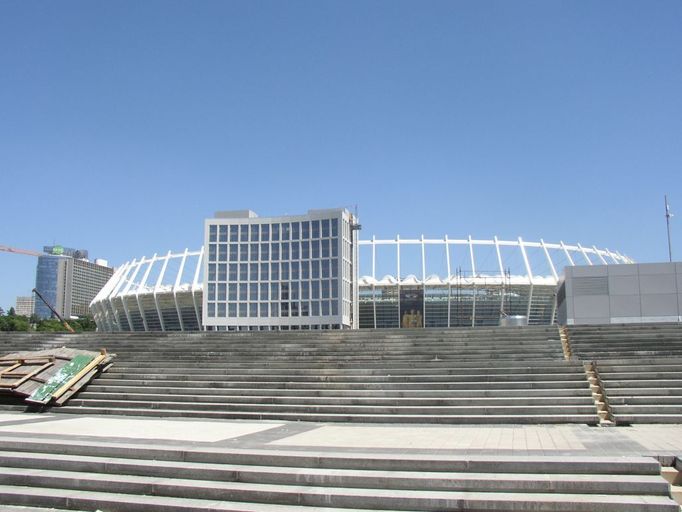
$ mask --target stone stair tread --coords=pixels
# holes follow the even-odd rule
[[[283,448],[273,449],[239,449],[207,445],[199,447],[180,447],[160,442],[151,444],[140,441],[119,441],[45,438],[22,434],[20,444],[14,436],[0,433],[0,449],[25,453],[43,453],[85,456],[93,456],[162,461],[239,464],[244,463],[261,465],[353,469],[377,469],[381,470],[403,468],[413,471],[499,472],[503,473],[528,472],[548,474],[617,474],[660,475],[660,463],[651,457],[637,456],[543,455],[473,455],[348,452],[344,451],[314,450],[299,451]]]
[[[265,503],[234,502],[184,498],[141,495],[127,495],[102,492],[42,487],[14,486],[0,485],[0,503],[23,503],[29,500],[36,500],[46,504],[56,503],[67,508],[72,511],[77,507],[83,506],[90,510],[102,508],[108,512],[203,512],[210,510],[229,512],[301,512],[311,507],[290,505],[276,505]],[[356,509],[325,507],[315,507],[314,511],[325,512],[347,512],[351,510],[358,512],[369,512],[375,509]],[[55,510],[39,508],[35,511]]]
[[[118,494],[140,493],[185,499],[189,498],[220,501],[227,500],[272,503],[281,503],[289,505],[303,504],[316,507],[328,505],[340,507],[350,507],[359,502],[364,507],[393,510],[395,506],[411,509],[451,508],[471,504],[464,510],[474,510],[478,507],[515,503],[569,504],[576,508],[569,510],[588,510],[585,506],[612,507],[623,507],[643,504],[661,507],[664,511],[669,504],[675,504],[668,496],[644,495],[614,495],[567,493],[537,493],[445,491],[387,489],[337,488],[294,485],[251,484],[247,483],[173,479],[166,478],[84,473],[75,473],[47,470],[18,470],[14,467],[11,474],[4,468],[0,468],[0,475],[4,484],[13,479],[24,484],[29,481],[39,487],[65,486],[77,490],[101,492],[105,490]],[[624,510],[619,508],[610,508],[610,510]]]
[[[167,416],[209,418],[262,419],[321,422],[330,421],[352,421],[368,423],[378,422],[383,423],[389,421],[400,423],[451,423],[462,422],[484,424],[493,422],[513,424],[531,421],[535,423],[544,424],[565,422],[570,423],[592,423],[598,420],[596,412],[583,414],[548,414],[541,412],[534,415],[509,414],[505,415],[474,414],[440,415],[433,414],[425,415],[409,415],[387,414],[381,415],[330,413],[306,413],[302,412],[294,413],[277,413],[238,411],[200,411],[152,408],[111,408],[96,406],[65,406],[60,408],[51,410],[51,412],[79,414],[87,413],[96,414],[133,414],[162,417]]]
[[[590,489],[583,489],[583,493],[596,493],[616,492],[627,494],[653,494],[668,495],[668,484],[657,475],[617,474],[605,474],[464,472],[385,470],[372,470],[292,467],[140,460],[125,458],[86,456],[17,452],[1,452],[0,457],[4,468],[29,468],[50,469],[54,466],[62,471],[104,471],[108,474],[141,475],[148,478],[169,477],[169,473],[176,472],[193,475],[191,479],[184,476],[184,480],[207,480],[234,481],[244,483],[285,483],[289,480],[303,481],[308,485],[316,485],[332,487],[384,487],[400,489],[478,490],[489,488],[499,492],[512,492],[520,486],[527,492],[569,491],[574,487],[590,483]]]
[[[331,398],[358,397],[414,398],[421,399],[437,398],[480,397],[516,398],[520,396],[532,398],[541,398],[561,396],[585,396],[586,388],[572,388],[564,389],[560,388],[544,389],[530,388],[520,389],[472,390],[445,390],[441,389],[425,390],[336,390],[331,390],[320,387],[300,390],[277,388],[234,388],[208,387],[202,388],[192,387],[152,386],[140,384],[136,386],[132,385],[119,385],[113,382],[102,383],[101,378],[99,383],[93,383],[88,386],[87,391],[83,391],[80,396],[88,392],[107,393],[144,393],[170,395],[178,394],[182,395],[191,391],[193,396],[201,396],[222,395],[228,392],[240,397],[253,396],[312,397],[327,397]]]
[[[360,397],[322,397],[318,396],[286,397],[267,395],[224,395],[176,394],[147,393],[142,390],[135,392],[101,392],[88,390],[80,393],[77,397],[82,400],[142,400],[169,403],[173,402],[255,404],[263,404],[270,403],[304,405],[319,403],[340,402],[349,405],[377,405],[381,406],[385,404],[400,406],[455,406],[462,402],[471,403],[477,406],[522,404],[542,406],[560,403],[578,405],[592,405],[592,398],[588,395],[570,396],[528,397],[523,395],[511,397],[446,397],[436,398],[382,397],[378,396]]]

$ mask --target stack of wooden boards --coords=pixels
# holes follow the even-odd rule
[[[0,357],[0,393],[8,393],[24,399],[27,403],[61,405],[96,375],[109,368],[115,356],[107,353],[105,349],[97,352],[62,347],[62,348],[25,352],[17,352]]]

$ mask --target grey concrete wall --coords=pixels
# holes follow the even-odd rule
[[[579,324],[635,323],[658,322],[682,322],[682,263],[654,263],[565,267],[564,272],[565,301],[559,305],[559,322],[570,325]]]

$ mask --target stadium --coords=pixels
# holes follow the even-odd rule
[[[581,265],[615,265],[634,262],[617,251],[578,244],[535,242],[522,240],[476,239],[427,238],[405,239],[398,237],[386,240],[372,239],[358,241],[357,304],[357,328],[368,328],[496,326],[506,317],[521,317],[532,325],[548,325],[556,322],[557,307],[556,292],[565,266]],[[90,305],[99,329],[106,332],[129,331],[204,331],[203,313],[206,264],[206,250],[202,248],[194,251],[170,252],[133,259],[120,266]],[[286,298],[278,293],[261,294],[253,303],[266,308],[270,317],[285,315],[280,305],[285,299],[291,316],[306,315],[316,305],[312,299],[292,301],[298,294],[298,283],[289,282],[288,286],[297,288]],[[295,329],[299,326],[274,325],[265,327],[241,326],[240,330]],[[230,307],[230,294],[224,291],[217,306],[227,311]],[[265,264],[272,271],[283,263],[272,258]],[[298,261],[286,261],[287,268],[298,269]],[[339,328],[334,325],[323,325],[302,328]],[[216,271],[228,273],[227,263]]]

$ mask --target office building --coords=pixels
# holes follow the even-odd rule
[[[15,311],[16,315],[29,317],[33,315],[34,309],[34,301],[32,296],[19,296],[16,298],[16,302]]]
[[[356,267],[355,218],[346,210],[340,209],[311,210],[305,215],[260,218],[252,211],[217,212],[214,218],[205,220],[205,238],[204,287],[202,324],[209,330],[330,329],[350,328],[354,326],[355,312],[354,288]]]
[[[92,300],[113,275],[114,269],[110,268],[105,260],[97,260],[93,263],[86,259],[89,252],[58,246],[44,246],[45,255],[38,258],[36,277],[36,288],[42,295],[62,317],[67,318],[74,316],[86,316],[90,314],[89,304]],[[34,306],[35,314],[40,318],[48,318],[52,316],[52,311],[36,296]]]

